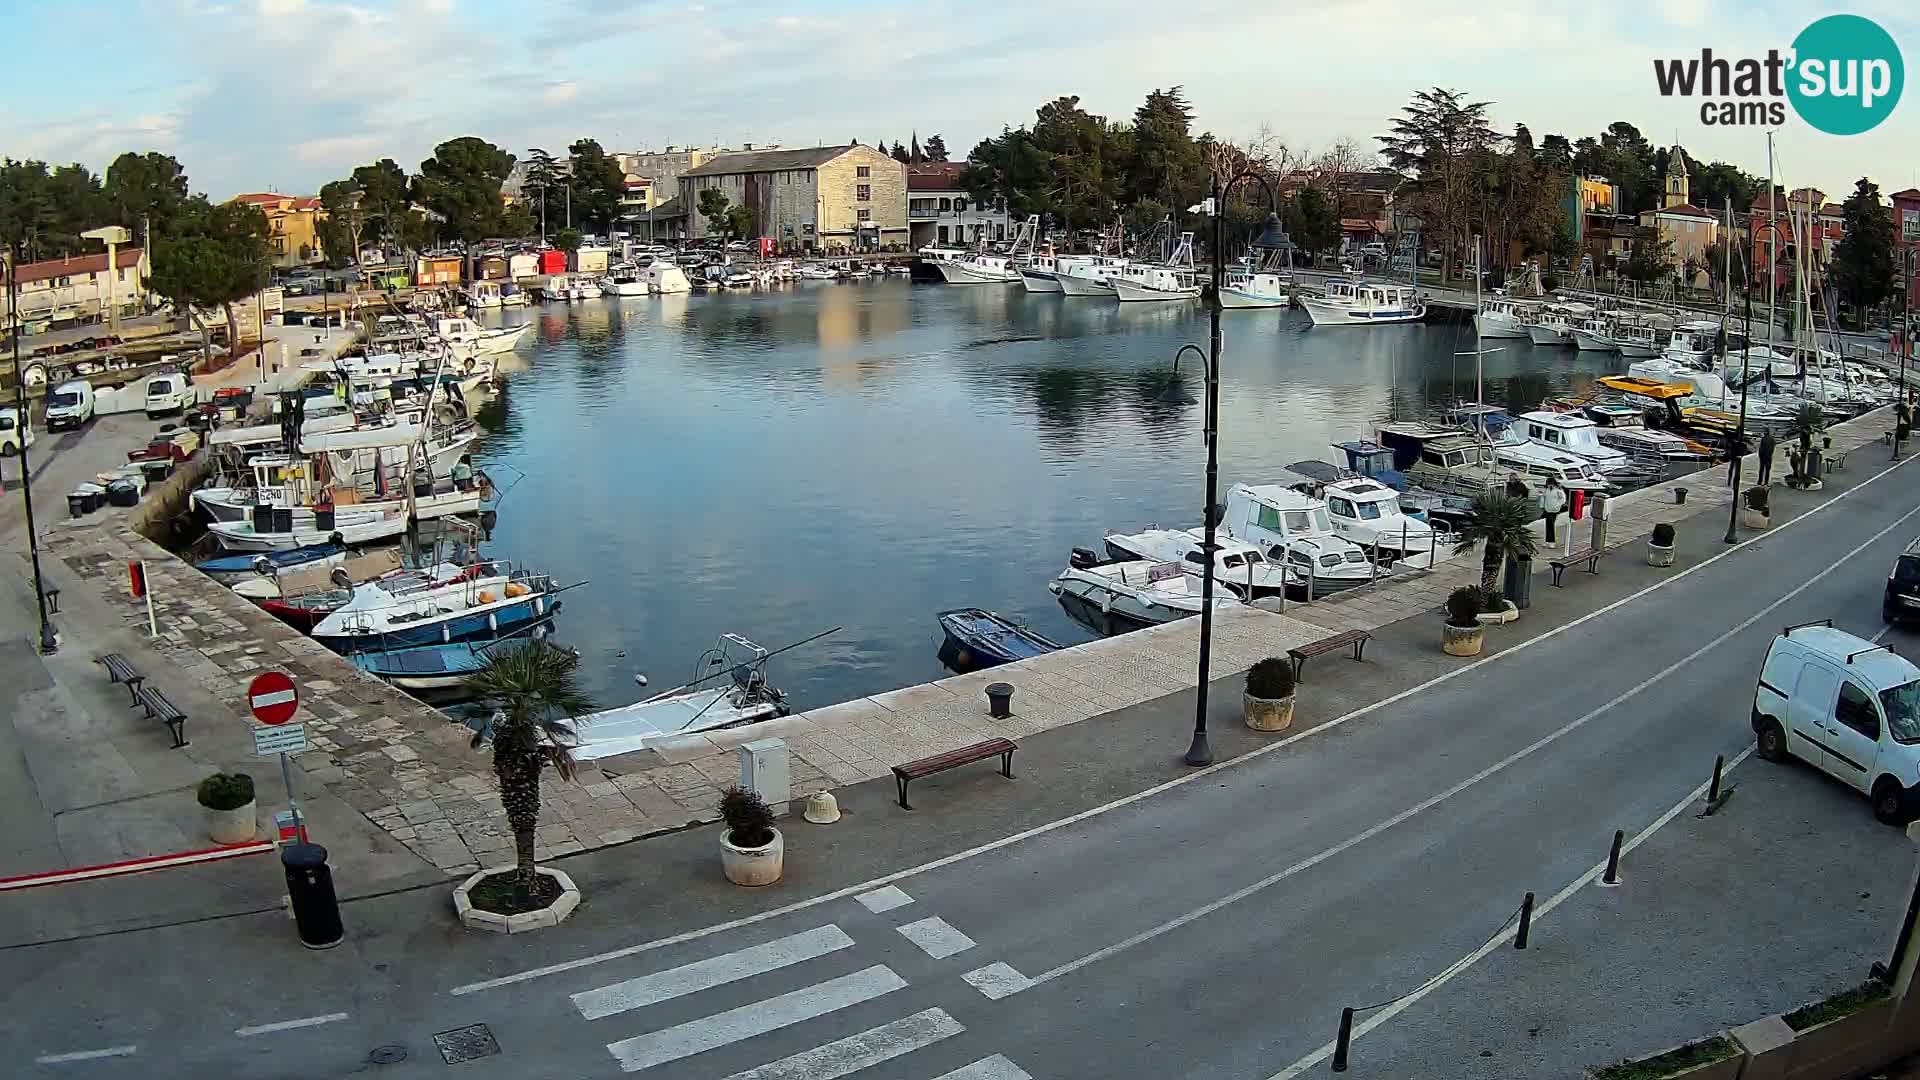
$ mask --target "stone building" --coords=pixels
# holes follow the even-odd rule
[[[1638,216],[1640,226],[1654,230],[1653,235],[1670,246],[1672,269],[1688,286],[1701,287],[1712,279],[1705,267],[1709,250],[1719,237],[1720,221],[1714,214],[1690,203],[1690,182],[1685,152],[1677,145],[1672,148],[1661,208],[1641,212]],[[1690,265],[1696,269],[1689,280],[1686,268]]]
[[[771,238],[781,250],[832,252],[904,247],[908,241],[906,166],[883,153],[864,146],[850,145],[786,150],[742,152],[719,155],[680,174],[679,192],[687,217],[687,237],[696,240],[713,236],[712,224],[700,213],[700,193],[710,188],[723,192],[731,205],[746,205],[752,214],[752,236]]]

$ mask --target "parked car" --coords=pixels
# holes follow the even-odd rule
[[[171,413],[182,412],[188,401],[187,382],[185,376],[177,374],[165,374],[150,377],[144,385],[145,411],[150,419]]]
[[[0,456],[10,457],[19,454],[24,446],[31,447],[36,442],[36,436],[31,424],[30,413],[23,433],[18,424],[21,415],[17,410],[0,411]]]
[[[1751,717],[1760,756],[1776,763],[1798,758],[1869,796],[1875,816],[1884,823],[1900,825],[1920,806],[1920,668],[1885,647],[1832,627],[1831,619],[1787,628],[1773,640],[1759,675]]]
[[[63,383],[47,395],[45,403],[45,426],[50,432],[66,428],[77,428],[85,425],[94,415],[96,403],[94,389],[90,382],[82,380]]]
[[[1920,618],[1920,539],[1915,539],[1897,558],[1889,574],[1885,588],[1881,617],[1884,622],[1896,623],[1909,619]]]

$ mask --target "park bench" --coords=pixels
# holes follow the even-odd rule
[[[1584,562],[1586,572],[1597,575],[1597,563],[1604,553],[1588,548],[1579,548],[1553,559],[1549,563],[1553,576],[1552,584],[1556,587],[1562,587],[1562,576],[1568,568]]]
[[[911,810],[907,797],[908,786],[911,780],[956,768],[967,764],[997,756],[1001,758],[1002,775],[1011,779],[1011,759],[1018,745],[1006,738],[993,738],[974,744],[893,767],[892,771],[898,784],[898,801],[901,808]]]
[[[137,694],[144,676],[134,668],[128,660],[119,654],[109,653],[96,659],[107,668],[112,684],[127,686],[130,694],[130,705],[138,703]]]
[[[1828,449],[1823,452],[1825,472],[1845,471],[1849,450],[1841,450]]]
[[[1351,646],[1354,661],[1363,661],[1364,648],[1371,636],[1368,631],[1355,629],[1343,632],[1290,649],[1287,653],[1293,662],[1295,678],[1297,682],[1306,659],[1334,651]]]
[[[173,741],[172,747],[178,749],[188,745],[183,736],[183,726],[187,715],[156,689],[142,685],[136,692],[137,704],[144,706],[148,719],[158,719],[167,726]]]

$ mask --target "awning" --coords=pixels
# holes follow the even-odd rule
[[[257,425],[252,426],[217,429],[211,433],[207,444],[214,446],[277,442],[281,439],[283,433],[280,425]]]
[[[420,425],[397,425],[390,427],[351,430],[302,436],[299,449],[303,454],[356,450],[388,446],[405,446],[421,441],[425,432]]]

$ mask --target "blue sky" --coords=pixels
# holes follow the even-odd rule
[[[1829,12],[1797,4],[1678,0],[1646,5],[1569,5],[1490,0],[1455,6],[1405,0],[1344,0],[1340,3],[1111,0],[1095,4],[842,0],[239,0],[11,0],[0,13],[0,38],[9,42],[9,106],[0,113],[0,154],[103,165],[122,149],[159,149],[179,156],[197,188],[217,196],[268,188],[303,194],[369,160],[388,155],[412,170],[440,139],[477,134],[519,153],[591,135],[612,150],[692,144],[867,142],[941,132],[956,156],[1057,94],[1079,94],[1090,111],[1123,117],[1155,86],[1184,85],[1202,127],[1241,141],[1264,130],[1296,152],[1316,152],[1344,137],[1367,147],[1415,89],[1441,84],[1493,102],[1495,126],[1580,136],[1625,118],[1662,145],[1678,139],[1694,157],[1765,171],[1761,130],[1702,127],[1695,103],[1657,95],[1651,59],[1692,54],[1755,55],[1786,46],[1811,18],[1842,9],[1874,18],[1910,51],[1920,42],[1920,17],[1911,5],[1872,0]],[[1791,117],[1778,139],[1782,181],[1842,194],[1863,174],[1889,191],[1920,185],[1920,89],[1876,130],[1856,137],[1823,136]]]

